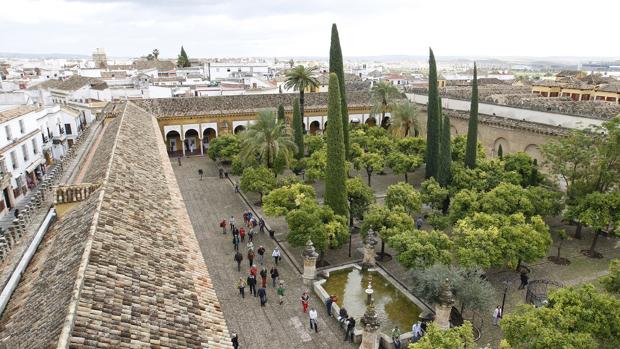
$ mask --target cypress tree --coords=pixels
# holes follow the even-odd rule
[[[294,141],[297,146],[296,158],[299,159],[303,158],[304,154],[304,143],[303,132],[302,119],[300,111],[299,99],[295,98],[293,106],[293,121],[292,119],[294,137]]]
[[[332,25],[330,50],[329,67],[329,73],[336,73],[339,83],[339,88],[341,103],[341,116],[343,128],[343,137],[345,149],[345,156],[348,160],[350,156],[349,131],[349,122],[348,109],[346,97],[342,50],[340,45],[339,36],[336,24]]]
[[[277,122],[285,123],[286,121],[285,114],[285,110],[283,106],[283,105],[280,104],[278,107],[277,112]]]
[[[465,158],[465,166],[472,169],[476,167],[477,149],[477,139],[478,117],[478,94],[477,71],[476,65],[474,62],[474,70],[472,84],[472,92],[468,130]]]
[[[499,144],[498,150],[497,154],[500,159],[503,159],[503,149],[501,144]]]
[[[188,56],[182,45],[181,50],[181,51],[178,57],[177,64],[177,66],[182,67],[190,67],[190,64]]]
[[[325,181],[325,189],[324,200],[325,204],[331,207],[336,214],[348,217],[348,204],[347,199],[345,163],[344,144],[342,127],[342,123],[338,122],[330,122],[327,132],[327,165],[326,169],[327,177]],[[328,120],[340,120],[341,106],[340,92],[338,88],[338,76],[334,73],[330,73],[329,77],[328,100]]]
[[[425,178],[437,177],[439,149],[439,132],[440,126],[439,111],[439,98],[437,78],[437,71],[435,59],[432,49],[430,49],[429,66],[429,89],[427,111],[427,137],[426,160],[426,169]]]
[[[443,120],[441,128],[441,134],[440,151],[438,169],[438,174],[437,179],[440,185],[445,188],[450,184],[451,176],[451,163],[452,159],[451,148],[451,130],[449,116],[447,115],[443,115]]]

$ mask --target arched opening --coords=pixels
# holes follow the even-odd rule
[[[245,130],[246,129],[243,125],[239,125],[234,128],[234,134],[237,134]]]
[[[381,123],[381,127],[385,129],[388,129],[390,125],[390,117],[386,117],[388,116],[384,117]]]
[[[315,120],[310,123],[310,134],[313,135],[317,134],[318,131],[320,131],[320,122]]]
[[[369,126],[376,126],[376,119],[372,116],[370,116],[370,117],[366,119],[365,124],[367,124]]]
[[[166,143],[167,149],[169,156],[174,157],[182,155],[182,150],[181,146],[182,146],[181,138],[179,132],[172,130],[174,131],[169,131],[166,135]]]
[[[211,128],[206,128],[208,129],[203,130],[203,148],[205,152],[207,151],[209,144],[212,140],[216,138],[216,133],[215,129]]]
[[[458,136],[458,132],[456,128],[456,127],[451,125],[451,136],[453,137]]]
[[[201,155],[200,142],[198,132],[194,129],[190,129],[185,132],[185,138],[184,142],[185,148],[185,153],[187,156],[192,155]]]
[[[536,159],[539,164],[541,164],[542,160],[542,155],[540,151],[538,146],[534,144],[529,144],[531,145],[526,146],[524,150],[524,152],[534,159]]]
[[[501,145],[502,151],[502,155],[506,155],[509,151],[509,145],[508,141],[504,138],[501,137],[496,139],[493,146],[492,155],[494,157],[499,156],[499,149]]]

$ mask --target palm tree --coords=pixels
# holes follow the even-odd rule
[[[255,156],[259,161],[264,164],[270,169],[274,169],[277,159],[282,159],[285,164],[289,164],[297,149],[289,128],[286,124],[277,122],[277,118],[275,112],[271,110],[262,110],[257,115],[256,123],[250,127],[240,135],[241,139],[240,146],[240,156],[243,161],[253,160]]]
[[[392,106],[392,100],[400,95],[400,93],[396,87],[392,84],[386,81],[382,81],[373,86],[371,92],[371,96],[373,104],[374,104],[372,113],[375,114],[380,112],[383,115],[379,123],[381,126],[385,118],[386,111]]]
[[[408,101],[404,101],[396,104],[392,107],[391,118],[390,130],[395,133],[399,133],[401,130],[404,131],[404,137],[407,137],[412,128],[414,129],[418,129],[417,111],[416,105]]]
[[[300,111],[302,121],[304,117],[304,94],[306,88],[315,88],[319,86],[319,82],[315,76],[314,77],[317,67],[307,67],[307,68],[302,65],[299,65],[294,68],[288,71],[286,74],[285,88],[299,91]],[[306,126],[309,127],[309,126],[306,121]]]

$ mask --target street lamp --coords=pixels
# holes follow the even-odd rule
[[[501,317],[503,317],[504,311],[505,302],[508,289],[510,287],[511,283],[511,281],[508,281],[506,280],[502,282],[504,285],[504,289],[502,302],[501,309]]]

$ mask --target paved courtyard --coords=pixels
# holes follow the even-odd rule
[[[303,291],[308,289],[303,285],[301,277],[285,256],[278,266],[280,275],[286,286],[285,303],[279,306],[275,289],[271,287],[269,276],[267,292],[268,301],[266,307],[261,307],[258,299],[250,295],[246,286],[246,299],[241,299],[236,285],[239,277],[247,278],[249,268],[245,254],[241,272],[238,273],[236,264],[233,260],[233,247],[231,234],[223,235],[218,223],[224,218],[234,214],[237,224],[242,221],[242,213],[247,207],[227,180],[219,179],[215,163],[205,157],[182,158],[182,165],[178,166],[177,159],[171,159],[178,183],[219,299],[230,331],[240,334],[240,348],[352,348],[357,347],[343,341],[344,336],[335,319],[329,319],[322,301],[311,292],[311,306],[315,306],[319,313],[319,333],[310,332],[308,315],[303,313],[299,299]],[[265,263],[268,271],[273,264],[273,260],[270,256],[276,244],[266,235],[259,235],[254,242],[255,248],[262,244],[267,249]],[[205,176],[201,181],[197,169],[203,169]],[[242,245],[242,252],[247,252],[245,244]]]

